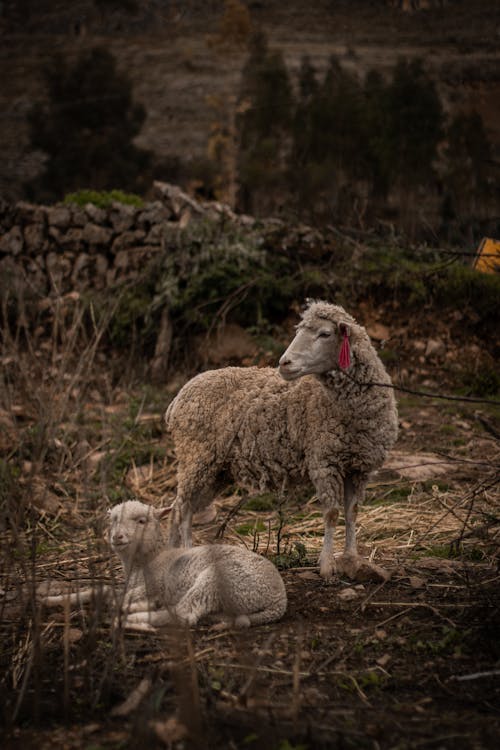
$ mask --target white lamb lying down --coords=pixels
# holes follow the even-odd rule
[[[205,545],[188,549],[167,547],[160,524],[170,509],[155,509],[134,499],[115,506],[109,512],[110,523],[109,538],[111,546],[121,559],[125,577],[125,590],[121,605],[121,621],[123,626],[144,629],[171,623],[195,624],[203,617],[209,615],[236,627],[241,627],[272,622],[282,617],[286,610],[287,598],[283,581],[276,567],[267,559],[244,548],[228,545]],[[70,601],[77,602],[87,601],[90,597],[87,590],[70,595]],[[45,604],[58,604],[68,598],[63,596],[45,598]]]

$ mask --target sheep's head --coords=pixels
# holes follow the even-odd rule
[[[350,353],[349,341],[355,321],[342,307],[333,305],[326,302],[312,302],[306,309],[302,317],[302,321],[297,327],[295,337],[279,361],[279,372],[284,379],[290,381],[309,374],[323,374],[339,367],[346,370],[350,362]]]
[[[109,517],[109,539],[111,547],[123,559],[143,558],[156,551],[163,542],[163,536],[159,521],[168,514],[170,508],[156,509],[139,501],[133,500],[121,503],[108,511]]]

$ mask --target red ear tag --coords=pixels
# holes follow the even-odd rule
[[[339,354],[338,363],[340,368],[344,370],[350,367],[350,346],[348,337],[347,332],[345,332]]]

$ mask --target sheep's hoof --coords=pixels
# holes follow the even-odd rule
[[[325,581],[331,581],[334,576],[337,572],[337,567],[335,559],[331,559],[323,560],[320,556],[319,562],[320,574]]]
[[[384,582],[389,579],[390,575],[385,569],[357,555],[347,554],[343,554],[336,557],[336,564],[338,573],[343,574],[353,580],[360,581]]]

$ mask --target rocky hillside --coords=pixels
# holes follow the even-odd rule
[[[209,43],[218,32],[223,2],[200,3],[194,0],[176,4],[163,0],[135,3],[136,13],[115,10],[117,4],[81,0],[70,5],[53,0],[37,3],[4,3],[0,18],[0,62],[3,73],[0,127],[0,156],[3,167],[0,176],[0,195],[14,201],[22,196],[22,183],[38,172],[42,156],[30,151],[26,115],[35,101],[44,100],[43,69],[55,50],[74,60],[81,51],[100,43],[113,52],[120,67],[133,81],[135,99],[147,108],[147,119],[136,143],[153,151],[158,161],[174,156],[188,163],[205,157],[211,125],[237,92],[246,52],[244,43],[218,49]],[[320,72],[334,53],[345,66],[362,76],[373,67],[387,74],[399,57],[421,57],[435,78],[447,111],[478,109],[483,118],[490,138],[500,151],[500,6],[486,0],[472,3],[461,0],[438,3],[370,2],[363,0],[335,3],[318,0],[311,8],[296,0],[286,3],[248,1],[252,24],[265,30],[273,47],[281,49],[292,77],[306,52]]]

